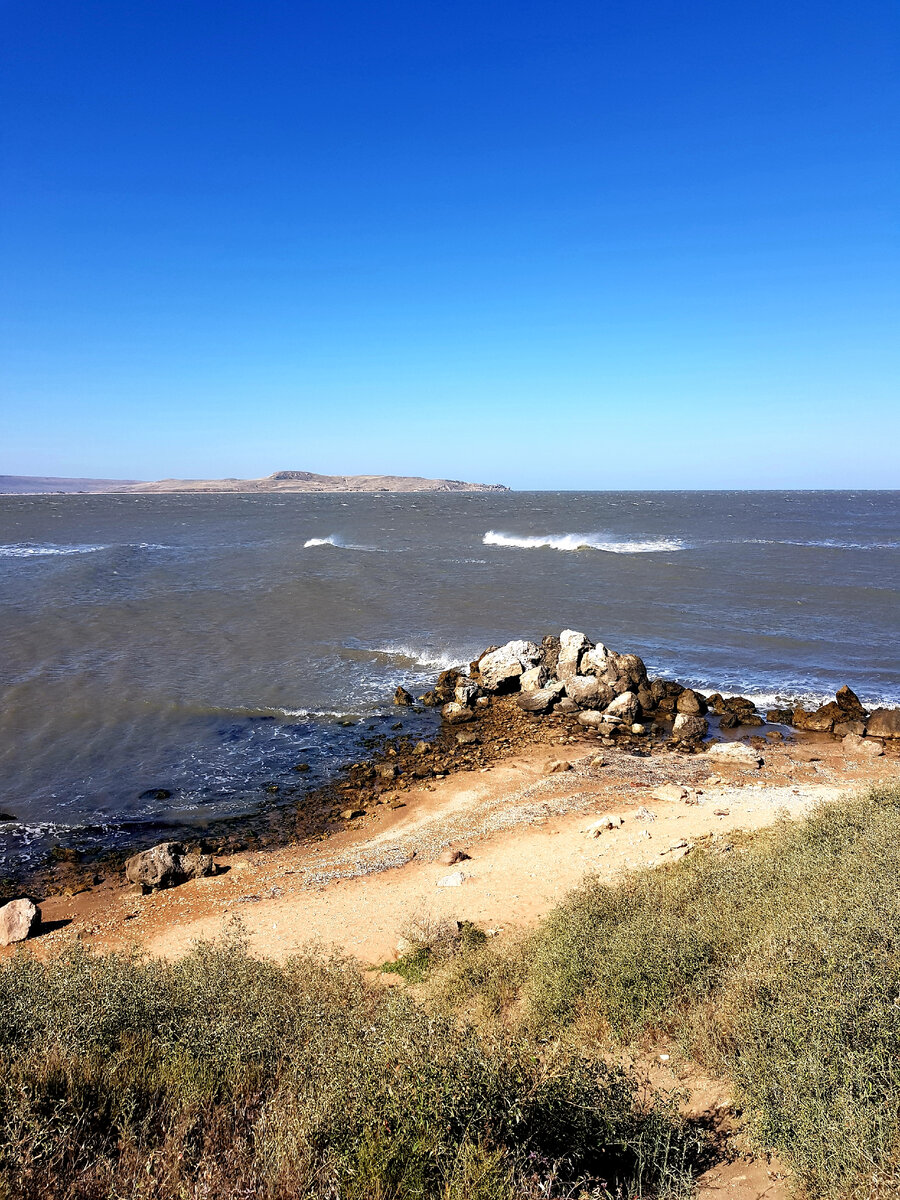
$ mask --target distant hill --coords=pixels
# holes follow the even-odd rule
[[[304,471],[283,470],[261,479],[182,480],[170,479],[153,482],[121,480],[71,479],[47,477],[0,476],[0,494],[72,493],[132,493],[152,494],[175,493],[254,493],[405,492],[477,492],[510,490],[501,484],[482,484],[453,480],[415,477],[365,475],[342,476],[322,475]]]

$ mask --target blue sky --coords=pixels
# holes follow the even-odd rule
[[[900,486],[898,144],[900,9],[892,2],[529,3],[405,3],[64,0],[45,6],[3,2],[0,366],[3,473],[130,477],[259,475],[281,468],[444,475],[539,488]]]

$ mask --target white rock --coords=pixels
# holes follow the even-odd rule
[[[479,661],[478,668],[482,686],[491,691],[495,691],[517,679],[527,670],[540,664],[543,653],[535,643],[523,640],[514,640],[485,656]]]
[[[592,710],[579,713],[577,719],[578,723],[588,728],[592,728],[596,729],[604,720],[604,715],[597,711]]]
[[[584,633],[571,630],[563,630],[560,635],[560,650],[557,665],[557,677],[564,682],[573,676],[577,674],[581,656],[583,652],[592,646]]]
[[[626,691],[615,698],[608,706],[605,711],[605,715],[609,717],[617,717],[629,724],[635,721],[640,711],[640,706],[636,695],[630,691]]]
[[[466,876],[461,870],[447,875],[438,880],[436,886],[441,888],[461,886]]]
[[[707,749],[707,756],[711,758],[745,764],[757,767],[763,765],[763,759],[755,749],[745,743],[737,742],[726,742],[712,745]]]
[[[591,823],[582,831],[598,838],[602,832],[623,826],[623,818],[619,815],[606,814]]]
[[[581,663],[581,669],[583,673],[590,673],[601,676],[608,670],[610,652],[604,644],[598,643],[595,647],[584,653]]]
[[[40,910],[30,899],[24,898],[12,901],[0,907],[0,946],[7,946],[27,939],[40,923],[41,915]]]
[[[677,802],[687,797],[687,790],[683,787],[679,785],[669,784],[665,784],[658,787],[652,791],[651,796],[655,799],[665,802]]]
[[[576,674],[569,677],[565,682],[566,694],[579,705],[588,705],[597,699],[599,687],[597,678],[592,675],[585,676]]]
[[[880,741],[867,737],[862,737],[851,732],[842,739],[843,751],[858,755],[877,757],[884,754],[884,747]]]
[[[536,691],[541,689],[548,680],[548,674],[546,668],[542,665],[538,665],[523,672],[520,678],[520,688],[522,692]]]

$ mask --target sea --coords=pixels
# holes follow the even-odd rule
[[[258,813],[284,801],[271,787],[299,780],[293,766],[307,762],[312,787],[398,722],[426,733],[436,713],[404,714],[392,706],[392,692],[401,683],[417,695],[427,690],[440,670],[467,662],[487,646],[574,628],[616,650],[641,654],[650,671],[698,688],[749,695],[762,706],[799,700],[815,704],[846,682],[870,705],[900,704],[900,492],[661,492],[655,491],[272,495],[45,495],[0,497],[0,814],[0,873],[59,844],[89,848],[130,844],[226,817]]]

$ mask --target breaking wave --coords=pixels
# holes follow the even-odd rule
[[[524,549],[547,548],[562,551],[576,551],[589,549],[618,554],[632,554],[679,551],[686,548],[686,544],[679,539],[663,538],[643,541],[633,540],[610,540],[598,534],[579,534],[571,533],[555,535],[520,536],[489,530],[482,539],[484,545]]]
[[[109,549],[109,545],[96,545],[90,544],[63,546],[45,545],[30,543],[14,543],[16,544],[0,545],[0,557],[26,558],[52,556],[61,556],[92,553]]]
[[[304,548],[311,548],[329,546],[334,548],[368,552],[379,552],[377,547],[353,544],[347,543],[337,535],[330,535],[323,538],[310,538],[304,544]]]

